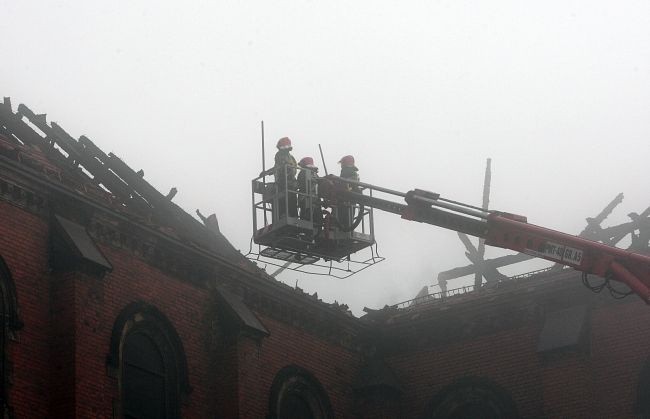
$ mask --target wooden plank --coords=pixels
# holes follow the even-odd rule
[[[20,116],[14,114],[9,101],[5,97],[5,102],[0,107],[0,117],[2,122],[13,135],[21,141],[26,144],[37,146],[41,148],[46,144],[44,138],[35,131],[22,120]]]
[[[124,204],[131,205],[141,210],[148,210],[149,207],[144,200],[140,197],[122,180],[117,176],[108,170],[105,165],[91,154],[86,152],[86,148],[75,139],[61,127],[57,124],[53,122],[49,125],[44,117],[37,115],[26,106],[21,104],[18,111],[43,132],[46,136],[52,140],[68,154],[68,159],[74,166],[81,164],[93,177],[93,179],[87,178],[93,183],[102,184],[115,196],[121,200]]]
[[[159,192],[118,157],[112,153],[109,153],[107,161],[105,162],[108,167],[128,185],[132,188],[153,207],[163,208],[169,201]]]
[[[508,255],[497,258],[485,260],[482,265],[484,267],[489,267],[490,269],[494,269],[516,263],[532,259],[535,257],[522,253],[512,255]],[[438,276],[439,280],[447,281],[453,279],[474,274],[482,268],[474,264],[465,266],[456,268],[439,273]]]
[[[490,189],[491,185],[491,160],[489,157],[486,162],[483,190],[482,209],[487,211],[489,206]],[[493,282],[498,280],[500,274],[494,267],[494,272],[491,272],[490,275],[486,275],[486,272],[477,272],[475,275],[475,287],[481,287],[483,278],[485,276],[487,282]],[[478,250],[478,258],[481,262],[484,260],[485,252],[485,238],[479,238]]]
[[[96,176],[99,176],[100,181],[106,185],[105,180],[110,183],[111,187],[107,186],[113,193],[113,187],[119,188],[120,197],[125,200],[126,204],[131,204],[142,210],[150,210],[149,204],[131,187],[122,179],[110,171],[106,163],[110,158],[86,136],[81,136],[78,143],[81,147],[81,154],[101,165],[101,169]]]

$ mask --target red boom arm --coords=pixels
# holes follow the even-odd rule
[[[618,281],[624,283],[647,303],[650,303],[650,257],[564,233],[527,223],[524,218],[507,214],[494,212],[488,215],[487,226],[486,244],[518,251],[573,267],[583,272]]]
[[[319,192],[325,202],[347,201],[398,214],[405,219],[435,225],[486,239],[486,244],[513,250],[531,255],[572,267],[587,274],[592,274],[611,280],[622,282],[646,302],[650,304],[650,256],[640,254],[531,224],[522,216],[494,211],[490,211],[442,198],[438,194],[418,189],[405,193],[330,175],[319,180]],[[399,196],[405,199],[406,205],[371,196],[373,191]],[[369,195],[351,191],[348,185],[354,185],[370,190]]]

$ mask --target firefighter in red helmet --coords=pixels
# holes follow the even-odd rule
[[[302,167],[318,170],[316,166],[314,165],[314,161],[312,157],[305,157],[301,159],[298,164]]]
[[[312,220],[317,221],[320,217],[320,204],[316,189],[317,187],[316,181],[318,169],[315,165],[312,157],[303,157],[298,164],[300,168],[297,178],[297,189],[299,193],[298,202],[300,213],[300,218],[304,220]]]
[[[358,182],[361,180],[358,173],[358,169],[355,165],[355,158],[351,155],[346,155],[341,158],[339,162],[341,166],[340,178],[351,180]],[[338,220],[343,228],[350,228],[353,215],[353,207],[350,205],[340,205],[338,213]],[[360,188],[356,185],[350,185],[349,189],[355,192],[360,192]]]
[[[355,165],[355,158],[351,155],[346,155],[341,158],[339,162],[341,165],[341,170],[340,177],[346,179],[353,180],[359,182],[360,178],[358,174],[358,169]]]
[[[297,166],[295,158],[291,154],[292,147],[291,140],[287,137],[280,138],[276,145],[278,150],[275,155],[275,162],[273,171],[278,194],[278,217],[281,218],[287,215],[291,217],[297,217],[296,186],[296,176]]]

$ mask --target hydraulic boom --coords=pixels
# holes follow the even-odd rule
[[[389,212],[399,215],[404,219],[430,224],[486,239],[486,244],[528,254],[572,267],[584,273],[623,283],[646,302],[650,304],[650,256],[644,255],[528,223],[526,217],[497,211],[490,211],[442,198],[438,194],[417,189],[404,193],[331,175],[319,179],[319,195],[327,206],[348,202]],[[367,189],[405,198],[405,203],[400,203],[357,192],[361,189]]]

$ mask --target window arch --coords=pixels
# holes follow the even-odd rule
[[[145,303],[139,302],[128,305],[118,317],[113,328],[110,352],[108,359],[109,371],[113,371],[118,378],[121,415],[126,418],[180,418],[180,400],[190,393],[187,376],[187,364],[181,341],[168,319],[154,307]]]
[[[333,418],[331,406],[326,393],[321,385],[311,373],[297,366],[288,366],[279,371],[272,384],[269,403],[269,419],[328,419]]]
[[[11,336],[11,333],[22,328],[23,324],[18,315],[18,310],[15,287],[11,274],[3,258],[0,256],[0,316],[1,320],[0,329],[0,403],[1,415],[6,411],[8,405],[7,400],[8,369],[9,361],[7,355],[7,344]]]
[[[501,418],[506,419],[519,417],[515,404],[508,392],[497,384],[485,378],[471,377],[465,377],[442,389],[433,399],[429,405],[426,417],[433,419],[497,419]]]

